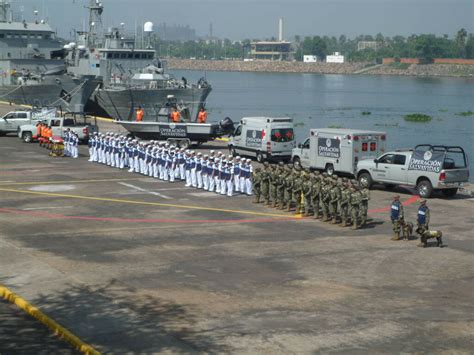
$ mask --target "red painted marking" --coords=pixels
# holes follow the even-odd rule
[[[412,204],[416,202],[420,199],[420,196],[413,196],[403,202],[402,203],[403,206],[407,206]],[[367,211],[370,213],[376,213],[389,212],[391,208],[391,206],[387,206],[382,208],[374,209]]]
[[[0,213],[9,213],[33,216],[33,217],[55,219],[68,219],[77,220],[98,221],[119,222],[132,223],[164,223],[187,224],[221,223],[265,223],[279,221],[295,221],[300,219],[292,217],[284,217],[249,219],[221,219],[199,220],[164,219],[139,219],[129,218],[107,217],[79,216],[72,216],[43,212],[25,211],[6,208],[0,208]]]

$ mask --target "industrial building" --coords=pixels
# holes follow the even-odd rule
[[[334,52],[334,54],[326,56],[326,62],[329,63],[344,63],[344,59],[345,59],[343,55],[342,55],[338,52]]]
[[[268,60],[283,61],[290,60],[293,54],[291,48],[291,42],[283,40],[283,18],[279,18],[279,26],[278,41],[256,41],[251,43],[251,47],[250,54],[251,58],[257,60]]]

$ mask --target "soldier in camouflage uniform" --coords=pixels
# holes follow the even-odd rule
[[[278,186],[282,171],[281,172],[280,164],[277,166],[275,166],[271,175],[271,193],[272,203],[271,207],[275,208],[277,207],[278,195]]]
[[[294,182],[294,169],[289,172],[285,178],[285,188],[284,201],[284,205],[287,211],[291,211]]]
[[[321,198],[320,203],[321,201],[321,205],[323,217],[322,221],[325,222],[330,221],[329,209],[330,197],[331,181],[332,179],[326,175],[322,182],[321,195],[320,193]]]
[[[350,184],[349,183],[346,177],[342,180],[341,197],[339,209],[341,218],[341,222],[340,227],[344,227],[348,226],[349,218],[349,206],[351,198]]]
[[[340,202],[341,197],[341,193],[339,184],[337,180],[337,176],[335,174],[334,176],[331,183],[332,185],[329,192],[330,196],[329,207],[332,218],[331,224],[336,224],[338,220],[338,206]]]
[[[281,169],[281,174],[278,180],[277,190],[278,202],[278,209],[282,211],[285,207],[285,189],[286,177],[290,174],[291,170],[290,166],[286,165],[288,166],[283,166]]]
[[[368,212],[368,206],[370,198],[370,192],[368,188],[369,187],[364,187],[361,189],[362,201],[360,211],[359,210],[360,216],[360,226],[362,227],[366,224],[367,220]]]
[[[304,206],[304,212],[303,217],[307,217],[311,215],[310,214],[312,203],[312,197],[313,181],[315,177],[314,173],[310,172],[307,176],[303,184]]]
[[[312,187],[311,185],[311,203],[314,214],[314,219],[319,219],[320,217],[320,204],[321,182],[321,176],[320,174],[317,170],[311,180]]]
[[[359,228],[358,220],[359,212],[359,208],[361,203],[362,197],[361,193],[358,191],[358,187],[356,185],[352,184],[351,185],[351,194],[350,205],[351,213],[352,225],[352,229],[355,230]]]
[[[295,214],[299,214],[301,213],[302,201],[302,195],[303,185],[305,177],[305,172],[303,171],[299,171],[301,172],[296,172],[294,180],[293,191],[292,199],[295,203],[296,207],[295,212]]]
[[[257,167],[253,172],[252,176],[253,184],[253,191],[255,195],[255,198],[254,203],[260,203],[260,199],[262,190],[261,188],[262,180],[261,168]]]
[[[269,201],[269,197],[270,199],[269,190],[269,177],[270,167],[268,162],[264,162],[264,166],[262,171],[261,174],[261,193],[263,197],[264,201],[262,202],[267,202],[268,205]]]

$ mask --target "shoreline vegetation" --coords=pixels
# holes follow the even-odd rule
[[[401,66],[396,63],[381,65],[383,64],[375,65],[365,62],[347,63],[310,63],[296,62],[274,61],[211,60],[200,60],[169,58],[167,60],[169,69],[174,70],[219,71],[236,72],[291,73],[337,74],[372,75],[391,75],[425,77],[461,77],[474,78],[474,65],[458,64],[412,64]]]

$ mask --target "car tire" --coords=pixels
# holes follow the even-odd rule
[[[302,168],[301,163],[301,161],[299,157],[295,156],[293,159],[293,164],[295,168],[300,169]]]
[[[263,163],[264,161],[264,157],[262,152],[258,151],[256,154],[256,159],[259,163]]]
[[[458,188],[452,188],[450,189],[445,189],[441,190],[442,194],[446,197],[452,197],[456,195],[458,191]]]
[[[31,143],[32,141],[32,133],[30,132],[23,132],[22,134],[22,138],[23,142],[27,143]]]
[[[366,172],[362,173],[358,176],[358,181],[360,186],[369,188],[369,190],[372,186],[373,185],[373,181],[370,174]]]
[[[394,189],[395,187],[395,185],[393,184],[385,184],[385,188],[390,191]]]
[[[425,198],[429,198],[431,195],[433,191],[433,189],[432,185],[429,180],[425,179],[419,181],[416,187],[416,189],[420,197]]]
[[[333,164],[327,164],[325,169],[327,174],[330,176],[334,175],[335,172]]]
[[[0,131],[0,137],[3,136],[7,135],[6,134],[6,132]]]

